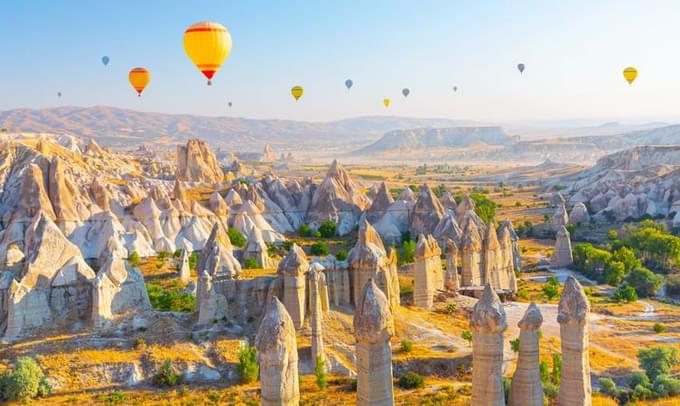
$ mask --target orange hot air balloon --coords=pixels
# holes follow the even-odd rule
[[[139,67],[131,70],[128,77],[131,85],[133,87],[140,97],[145,88],[148,84],[150,82],[151,76],[150,72],[144,68]]]
[[[184,48],[187,55],[208,80],[208,85],[211,85],[211,81],[213,77],[220,68],[225,59],[229,57],[232,46],[232,41],[231,36],[226,27],[218,23],[212,22],[200,22],[191,26],[185,31],[184,38]]]

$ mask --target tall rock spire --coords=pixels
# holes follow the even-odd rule
[[[394,335],[393,319],[388,300],[371,278],[365,285],[354,315],[354,328],[357,341],[356,347],[357,379],[357,395],[356,404],[362,406],[390,406],[394,404],[394,399],[392,379],[392,352],[389,339]]]
[[[473,286],[480,286],[482,281],[480,265],[481,261],[481,250],[482,246],[478,228],[475,222],[469,220],[465,225],[461,247],[462,255],[461,254],[462,270],[462,287]]]
[[[581,285],[574,277],[570,276],[565,282],[563,292],[558,307],[558,315],[557,320],[560,325],[561,351],[563,362],[561,372],[561,381],[557,404],[567,406],[584,406],[592,404],[589,357],[589,331],[588,322],[590,310],[590,305]]]
[[[450,291],[456,291],[460,288],[460,284],[458,274],[458,248],[456,244],[452,239],[448,239],[446,245],[446,269],[445,288]]]
[[[325,360],[325,356],[323,338],[323,303],[321,291],[325,288],[325,282],[322,281],[324,267],[318,263],[312,264],[308,277],[310,284],[310,290],[311,326],[311,344],[312,362],[316,362],[317,359]]]
[[[255,340],[258,360],[260,367],[261,393],[261,405],[266,406],[297,406],[299,402],[298,358],[295,329],[293,321],[283,305],[277,298],[273,297],[267,308],[266,313],[259,327]]]
[[[306,274],[309,270],[310,265],[303,250],[297,244],[293,244],[288,255],[280,262],[278,271],[283,277],[283,283],[284,289],[283,302],[291,318],[296,329],[301,328],[304,322],[305,316],[305,306]]]
[[[561,268],[569,266],[573,263],[573,257],[569,231],[567,230],[565,226],[561,226],[557,232],[555,245],[551,259],[551,268]]]
[[[515,372],[512,379],[508,402],[509,406],[544,406],[544,395],[539,366],[539,339],[537,333],[543,321],[543,318],[539,309],[533,302],[528,307],[523,317],[519,322],[520,332],[519,342],[520,342],[519,356]]]
[[[472,388],[472,406],[505,406],[502,369],[503,361],[503,350],[504,342],[503,333],[507,327],[506,316],[501,302],[494,289],[490,285],[486,284],[483,294],[473,308],[470,323],[473,335],[473,365]]]

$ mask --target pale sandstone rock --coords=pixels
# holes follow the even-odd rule
[[[580,203],[575,204],[571,211],[569,215],[569,220],[570,224],[586,224],[590,223],[590,216],[588,212],[587,208],[583,202],[578,202]]]
[[[179,261],[179,276],[180,280],[184,283],[188,283],[191,279],[191,275],[189,263],[189,254],[187,250],[182,250]]]
[[[492,288],[497,289],[508,289],[509,285],[507,270],[503,268],[503,262],[501,247],[498,241],[495,227],[492,222],[486,230],[482,246],[482,284],[491,284]]]
[[[17,206],[17,212],[15,216],[26,219],[32,218],[41,212],[50,219],[55,220],[56,216],[46,190],[42,170],[38,165],[30,164],[24,171],[23,179],[19,193],[20,197]]]
[[[507,288],[513,292],[517,292],[517,282],[514,265],[513,256],[513,244],[511,234],[509,228],[505,227],[499,227],[499,241],[501,256],[501,264],[500,273],[507,275],[508,284]]]
[[[558,307],[558,315],[557,320],[560,325],[561,350],[563,362],[561,372],[561,383],[558,398],[558,404],[562,406],[586,406],[592,404],[589,357],[589,331],[588,322],[590,310],[590,305],[581,285],[574,277],[569,276],[564,285],[564,289]]]
[[[486,284],[484,292],[472,311],[470,324],[473,335],[473,353],[472,406],[505,406],[502,365],[503,365],[503,352],[504,340],[503,333],[507,328],[507,324],[504,309],[495,291],[490,285]]]
[[[372,279],[369,279],[362,291],[360,298],[356,307],[354,318],[354,328],[357,341],[356,348],[357,380],[357,393],[356,404],[362,406],[388,406],[394,404],[394,399],[392,377],[392,354],[390,339],[394,334],[394,324],[388,300]]]
[[[323,308],[321,290],[326,286],[322,280],[324,268],[319,263],[314,263],[311,267],[308,276],[310,287],[310,300],[311,315],[310,319],[311,329],[311,359],[314,366],[319,358],[325,362],[325,355],[323,339]]]
[[[392,311],[396,312],[399,305],[399,292],[396,259],[396,254],[391,252],[388,256],[378,232],[365,220],[360,223],[357,242],[348,254],[348,259],[355,306],[360,296],[362,288],[370,279],[374,279],[380,288],[388,298]]]
[[[283,278],[284,293],[283,296],[283,302],[293,322],[295,329],[300,329],[303,325],[305,318],[305,307],[306,275],[309,270],[310,265],[303,250],[297,244],[293,244],[288,254],[279,264],[278,272]]]
[[[444,208],[428,184],[423,184],[421,188],[411,215],[411,222],[409,230],[412,236],[423,234],[431,234],[439,223],[445,213]]]
[[[556,240],[551,259],[551,268],[561,268],[569,266],[573,263],[572,247],[571,246],[570,235],[566,227],[562,226],[558,231],[556,236]]]
[[[210,183],[220,182],[223,179],[224,175],[211,149],[204,141],[197,139],[190,139],[185,146],[177,146],[177,169],[176,176],[179,181],[198,181]]]
[[[528,307],[523,317],[518,324],[520,331],[519,339],[520,343],[519,356],[516,369],[513,377],[509,393],[508,406],[544,406],[544,395],[539,366],[539,338],[537,333],[541,326],[543,318],[539,309],[533,302]]]
[[[261,393],[261,405],[266,406],[294,406],[299,404],[298,356],[294,323],[283,304],[275,296],[269,304],[265,315],[259,327],[255,340],[258,360],[260,367]]]
[[[116,315],[126,313],[131,311],[140,312],[151,309],[151,306],[142,274],[136,269],[128,269],[123,259],[114,255],[109,257],[93,281],[92,298],[92,312],[91,319],[94,326],[98,328],[105,327],[113,320]]]
[[[457,208],[457,204],[454,197],[451,193],[447,191],[444,194],[440,200],[444,208],[450,213],[454,215],[455,215],[456,210]]]
[[[559,204],[554,212],[551,220],[551,224],[554,230],[556,231],[560,229],[560,227],[565,226],[569,224],[569,219],[568,214],[566,208],[564,204]]]
[[[259,229],[257,228],[252,228],[251,232],[247,239],[246,256],[248,258],[253,258],[257,261],[259,268],[270,269],[275,267],[275,261],[268,255],[268,248]]]
[[[465,226],[463,240],[461,246],[461,263],[462,271],[461,286],[465,287],[472,286],[481,286],[482,282],[481,267],[481,259],[482,241],[477,226],[473,221],[469,221]]]
[[[204,247],[199,256],[196,270],[199,275],[204,271],[209,271],[212,276],[223,276],[235,279],[239,277],[241,270],[240,264],[233,255],[233,248],[226,232],[221,224],[214,223],[211,233]]]
[[[433,235],[442,247],[446,245],[446,241],[451,238],[458,246],[462,241],[463,233],[452,211],[449,211],[440,221],[435,228],[433,232]]]
[[[375,195],[372,199],[372,203],[366,212],[366,217],[369,222],[373,223],[385,215],[387,211],[394,202],[394,200],[385,183],[386,182],[382,182],[380,186],[377,190]]]
[[[176,180],[174,185],[172,194],[172,198],[176,203],[178,205],[178,209],[181,210],[189,211],[191,206],[185,188],[179,180]]]
[[[458,273],[458,248],[454,240],[448,239],[446,245],[446,271],[445,286],[447,290],[454,292],[458,290],[460,286],[460,283]]]
[[[196,300],[196,308],[198,312],[198,318],[197,325],[207,325],[215,321],[220,319],[226,315],[228,311],[227,306],[227,301],[224,295],[217,291],[213,282],[213,278],[207,269],[201,272],[198,282]]]
[[[501,235],[502,229],[507,229],[510,235],[512,243],[512,257],[513,265],[515,270],[520,271],[521,269],[521,254],[519,244],[519,237],[510,221],[506,219],[499,227],[499,235]]]
[[[466,194],[458,205],[457,205],[455,213],[456,213],[456,218],[459,224],[464,224],[464,219],[467,213],[474,210],[475,206],[474,202],[468,194]]]

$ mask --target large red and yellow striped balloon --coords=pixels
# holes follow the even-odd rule
[[[208,80],[209,86],[213,77],[220,68],[225,59],[229,57],[232,46],[232,41],[231,36],[226,27],[218,23],[212,22],[200,22],[191,26],[185,31],[184,38],[184,48],[187,55]]]
[[[138,67],[131,70],[128,77],[131,85],[138,94],[139,98],[148,84],[150,82],[151,76],[150,72],[146,68]]]

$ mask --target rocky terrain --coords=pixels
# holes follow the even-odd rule
[[[593,219],[597,221],[635,219],[639,219],[645,216],[655,218],[671,218],[677,224],[676,215],[680,206],[680,147],[672,145],[664,146],[641,146],[614,153],[600,158],[594,166],[588,169],[550,181],[549,185],[561,185],[567,187],[560,192],[568,198],[568,204],[573,207],[571,214],[581,218]],[[585,214],[579,203],[585,204],[587,210]]]

